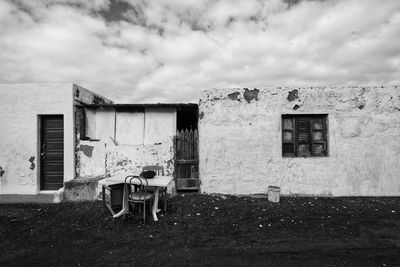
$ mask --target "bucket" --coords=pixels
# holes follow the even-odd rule
[[[280,198],[280,187],[274,186],[268,186],[268,200],[271,202],[279,202]]]

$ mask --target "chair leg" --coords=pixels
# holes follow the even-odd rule
[[[165,192],[163,197],[164,205],[164,212],[168,211],[167,210],[167,195]]]
[[[146,207],[145,209],[146,205],[146,201],[144,201],[143,212],[143,220],[145,225],[146,213]]]

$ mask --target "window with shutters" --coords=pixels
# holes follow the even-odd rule
[[[327,115],[282,115],[282,155],[285,157],[319,157],[328,156],[327,131]]]

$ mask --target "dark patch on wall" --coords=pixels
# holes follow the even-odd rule
[[[82,151],[87,157],[91,157],[92,155],[93,150],[94,148],[93,146],[85,145],[80,145],[80,151]]]
[[[237,92],[236,90],[236,92],[228,94],[229,95],[227,95],[229,99],[230,97],[230,99],[235,101],[236,100],[240,101],[238,98],[238,97],[240,94],[240,92]]]
[[[259,89],[254,88],[253,90],[249,90],[248,88],[244,88],[245,92],[243,94],[244,99],[248,102],[246,103],[250,103],[252,99],[253,100],[258,101],[258,99]]]
[[[34,165],[35,156],[34,158],[33,156],[29,158],[29,162],[31,163],[30,168],[30,170],[34,170],[35,168],[35,163]]]
[[[94,95],[93,98],[92,104],[97,105],[102,104],[106,104],[105,100],[102,98],[96,95]]]
[[[130,160],[125,159],[125,160],[118,161],[116,165],[117,166],[125,166],[130,163],[132,163],[132,161]]]
[[[75,92],[76,97],[79,98],[79,96],[80,92],[78,88],[77,88]]]
[[[288,101],[295,101],[293,100],[298,99],[298,91],[299,90],[295,89],[291,91],[290,91],[287,98]]]
[[[5,173],[5,172],[2,168],[1,166],[0,169],[0,177],[2,177]]]
[[[361,103],[358,107],[359,109],[363,109],[364,107],[363,103],[362,105]]]
[[[199,115],[199,119],[202,120],[204,116],[204,112],[201,112]]]
[[[296,105],[293,106],[293,110],[296,110],[300,108],[300,106],[296,104]]]
[[[167,163],[166,170],[167,174],[166,172],[166,175],[172,175],[170,172],[170,168],[174,166],[174,161],[173,159],[169,159],[166,163]]]

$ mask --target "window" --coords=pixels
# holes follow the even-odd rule
[[[327,138],[327,115],[282,115],[282,157],[322,157],[328,155]]]
[[[79,133],[79,139],[81,140],[85,140],[86,135],[85,130],[85,112],[84,107],[80,106],[75,106],[75,130],[76,138]]]

